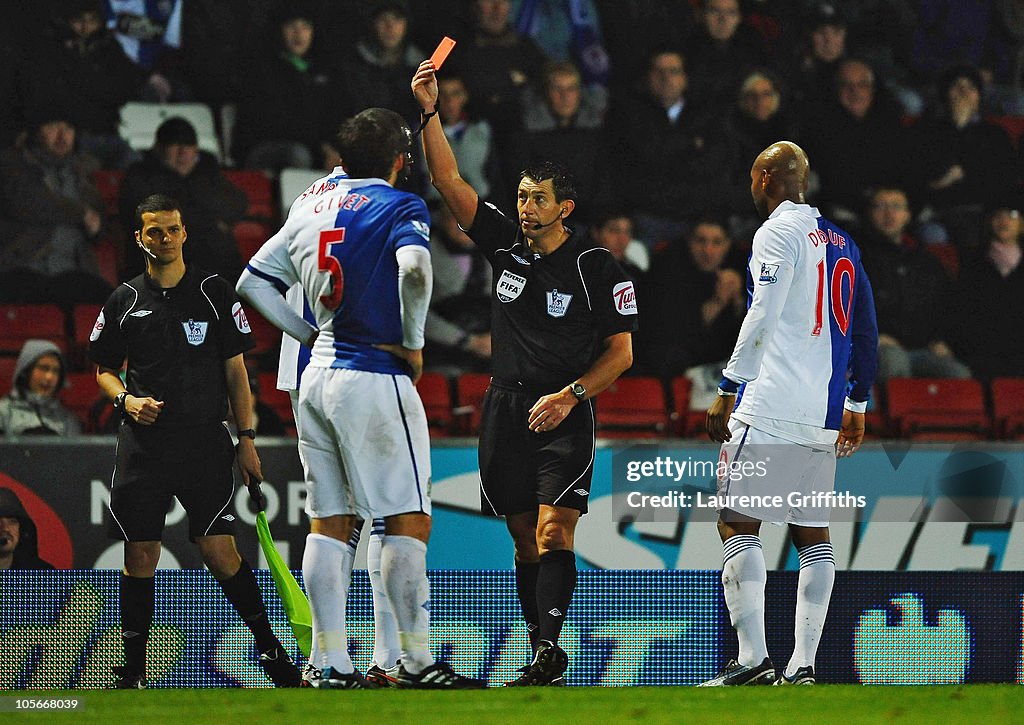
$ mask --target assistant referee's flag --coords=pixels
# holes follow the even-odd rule
[[[259,489],[259,481],[248,486],[250,496],[258,508],[256,523],[258,538],[293,633],[303,654],[308,657],[311,651],[312,639],[312,620],[310,607],[307,598],[274,545],[265,511],[265,499]]]

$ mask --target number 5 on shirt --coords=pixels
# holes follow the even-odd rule
[[[329,273],[331,284],[331,294],[319,296],[320,302],[329,310],[335,310],[340,306],[344,289],[344,277],[342,267],[338,258],[331,254],[331,245],[343,243],[345,235],[345,227],[322,231],[319,237],[318,262],[318,270]]]

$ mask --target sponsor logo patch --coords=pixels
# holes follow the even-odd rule
[[[185,333],[186,338],[190,345],[197,346],[201,345],[205,340],[209,322],[197,322],[190,318],[187,322],[181,323]]]
[[[774,265],[762,263],[758,281],[762,285],[773,284],[777,282],[777,276],[779,265]]]
[[[566,313],[573,296],[572,294],[561,293],[554,289],[546,293],[548,314],[557,318],[564,317]]]
[[[103,310],[101,310],[90,333],[89,341],[97,341],[105,325],[105,318]]]
[[[231,312],[236,328],[243,333],[250,333],[251,331],[248,321],[240,302],[235,302],[232,307]]]
[[[145,317],[153,313],[151,310],[140,310],[135,312],[130,313],[130,316],[140,318]]]
[[[524,288],[527,281],[524,277],[514,274],[507,270],[504,270],[497,283],[495,289],[498,299],[503,303],[511,302],[520,296]]]
[[[430,240],[430,228],[428,223],[418,220],[412,220],[411,225],[416,232],[426,240]]]
[[[235,517],[231,514],[226,514],[226,515],[219,517],[222,519],[226,521],[231,522],[235,520]]]
[[[575,491],[573,492],[582,497],[585,497],[589,495],[589,493],[587,490],[580,488],[573,490]]]
[[[638,314],[634,287],[632,281],[619,282],[614,286],[612,296],[618,313],[622,315],[634,315]]]

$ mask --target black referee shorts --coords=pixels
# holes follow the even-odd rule
[[[161,430],[124,422],[119,426],[110,504],[111,520],[108,530],[109,537],[129,541],[161,541],[165,518],[171,506],[171,498],[176,496],[188,515],[190,541],[200,536],[233,534],[234,516],[228,512],[234,492],[233,469],[235,455],[230,434],[222,423],[208,424],[190,428]]]
[[[595,409],[592,399],[578,404],[557,428],[548,432],[534,432],[528,429],[529,411],[541,394],[525,393],[492,380],[483,400],[479,456],[482,483],[481,508],[484,514],[507,516],[536,510],[539,504],[560,506],[586,513],[593,469],[595,444]]]

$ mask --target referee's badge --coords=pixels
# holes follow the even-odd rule
[[[504,270],[501,275],[495,287],[495,292],[499,300],[503,303],[507,303],[516,300],[521,294],[527,281],[525,277],[520,276],[513,273],[508,270]]]
[[[573,296],[572,294],[561,293],[554,289],[546,293],[548,314],[557,318],[564,317]]]
[[[207,332],[209,322],[197,322],[190,318],[187,322],[183,322],[182,326],[185,332],[186,338],[189,343],[194,346],[199,346],[204,342]]]

